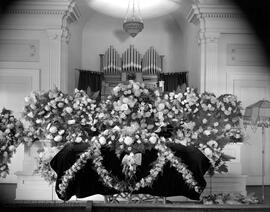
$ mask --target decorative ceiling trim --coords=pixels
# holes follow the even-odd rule
[[[202,19],[241,19],[243,18],[243,14],[239,10],[238,8],[232,5],[211,5],[193,4],[186,17],[188,21],[188,22],[193,23],[197,25],[200,21]]]
[[[81,15],[81,14],[77,5],[75,1],[65,0],[23,0],[13,4],[9,9],[5,11],[5,14],[28,15],[43,15],[66,16],[65,18],[71,23],[78,20]]]

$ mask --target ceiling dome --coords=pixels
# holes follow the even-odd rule
[[[181,5],[181,0],[134,0],[138,2],[140,10],[140,13],[143,19],[156,17],[166,15],[178,9]],[[90,7],[97,11],[110,16],[122,18],[124,17],[127,11],[129,0],[87,0]]]

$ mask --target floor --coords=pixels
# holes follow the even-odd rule
[[[0,184],[0,202],[12,201],[15,199],[16,185],[17,184]],[[261,199],[262,193],[262,187],[260,186],[247,186],[247,192],[248,194],[252,193],[256,194],[254,195],[260,199]],[[265,193],[264,204],[266,204],[270,205],[270,185],[266,185],[268,186],[265,186]]]

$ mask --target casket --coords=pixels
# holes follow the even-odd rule
[[[105,186],[100,180],[100,176],[98,175],[93,167],[93,163],[91,159],[89,159],[84,167],[78,171],[73,179],[72,179],[67,188],[64,196],[59,194],[59,184],[61,184],[63,174],[67,170],[74,164],[81,154],[89,147],[89,143],[70,143],[63,148],[51,161],[51,166],[57,174],[56,188],[56,192],[59,198],[66,201],[70,199],[74,195],[78,198],[83,198],[97,194],[104,195],[110,195],[119,193],[119,191]],[[148,194],[155,196],[169,197],[170,196],[184,196],[193,200],[199,200],[201,193],[196,192],[193,188],[184,181],[182,175],[167,163],[164,167],[163,171],[159,174],[157,178],[153,183],[151,187],[142,188],[133,193]],[[193,174],[194,178],[202,189],[204,189],[206,185],[204,175],[210,166],[210,162],[199,150],[192,146],[186,147],[180,144],[170,144],[169,146],[176,156],[182,159],[182,161]],[[118,158],[113,151],[102,147],[101,151],[103,155],[104,159],[103,163],[107,170],[109,171],[120,179],[124,179],[124,176],[122,172],[121,162],[123,155]],[[146,150],[142,155],[142,163],[137,169],[135,180],[139,180],[147,175],[150,169],[151,163],[155,161],[157,157],[156,150]]]

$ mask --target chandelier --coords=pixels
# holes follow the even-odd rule
[[[144,27],[143,21],[140,15],[140,10],[138,4],[138,0],[137,2],[137,6],[135,9],[135,0],[133,0],[129,0],[128,6],[125,18],[123,23],[123,27],[124,31],[131,35],[133,37],[134,37],[140,32],[141,32]],[[132,1],[132,8],[130,8],[130,5],[131,1]]]

